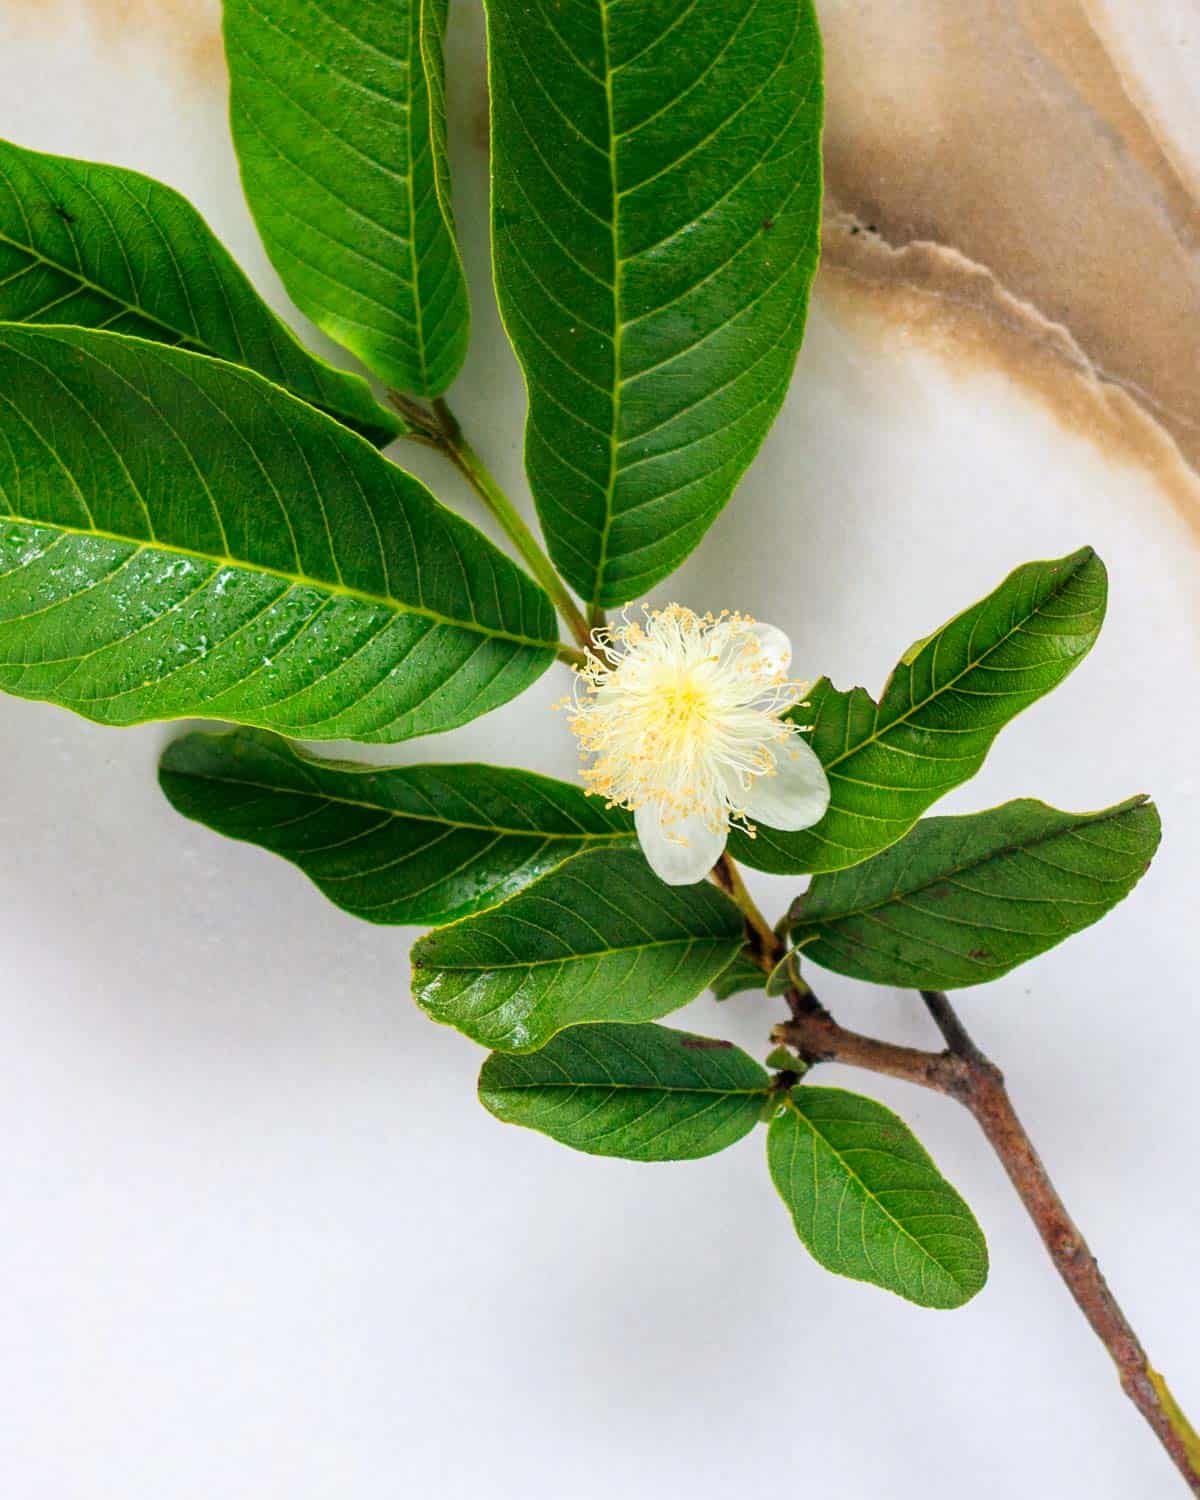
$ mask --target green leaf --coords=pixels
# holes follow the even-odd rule
[[[488,0],[492,111],[494,267],[501,310],[530,390],[525,462],[551,552],[562,573],[584,598],[602,606],[619,605],[651,587],[686,558],[728,499],[779,410],[799,347],[819,248],[822,98],[820,37],[810,0],[699,0],[615,5],[609,0]]]
[[[452,1025],[482,1044],[506,1052],[534,1052],[567,1026],[604,1021],[642,1022],[658,1018],[688,1003],[728,965],[743,942],[742,918],[733,904],[711,886],[668,887],[658,880],[637,851],[601,850],[577,856],[504,904],[429,934],[415,945],[412,955],[414,995],[431,1018]]]
[[[783,995],[793,988],[799,988],[803,982],[800,975],[797,950],[793,949],[784,954],[774,966],[766,979],[765,992],[768,997],[775,998]]]
[[[272,262],[297,303],[328,335],[358,355],[382,380],[411,395],[437,396],[454,380],[466,352],[469,329],[468,294],[454,233],[445,150],[442,37],[447,0],[251,0],[225,0],[225,43],[231,78],[231,124],[247,199]]]
[[[1162,833],[1157,810],[1142,796],[1101,812],[1071,814],[1025,798],[976,815],[925,819],[896,847],[848,871],[818,876],[792,909],[792,934],[806,958],[836,972],[882,984],[938,990],[989,982],[1099,920],[1128,894],[1149,865]]]
[[[931,804],[978,772],[997,734],[1010,720],[1065,679],[1093,646],[1104,618],[1108,586],[1104,565],[1089,547],[1063,559],[1027,564],[1015,570],[994,592],[912,647],[891,675],[877,706],[861,687],[842,693],[823,678],[791,717],[812,727],[807,737],[825,766],[831,789],[830,809],[816,826],[796,834],[759,826],[755,838],[734,830],[729,853],[753,867],[779,874],[830,871],[854,865],[899,841]]]
[[[777,1046],[770,1051],[765,1059],[766,1067],[784,1071],[802,1072],[806,1070],[808,1065],[803,1062],[799,1057],[784,1046]]]
[[[132,170],[29,151],[0,140],[0,322],[68,324],[125,333],[229,360],[249,367],[383,445],[405,430],[403,422],[376,402],[363,378],[341,371],[304,349],[264,302],[192,205],[175,191]]]
[[[654,1025],[599,1024],[562,1031],[544,1049],[523,1057],[494,1052],[483,1065],[479,1082],[480,1102],[501,1121],[538,1130],[565,1145],[587,1153],[644,1161],[695,1159],[726,1149],[754,1129],[768,1098],[769,1078],[761,1066],[732,1044]]]
[[[764,989],[766,977],[762,968],[742,950],[733,960],[709,985],[717,1001],[726,1000],[739,993]]]
[[[984,1237],[968,1206],[944,1178],[903,1121],[887,1108],[867,1098],[840,1090],[801,1085],[793,1089],[768,1130],[768,1162],[773,1181],[793,1217],[797,1233],[814,1258],[830,1271],[888,1289],[922,1306],[946,1309],[962,1306],[984,1286],[989,1261]]]
[[[546,594],[474,529],[439,505],[420,483],[381,457],[361,438],[246,369],[111,333],[0,325],[0,688],[23,697],[48,700],[110,725],[200,715],[284,730],[299,737],[392,741],[455,727],[529,687],[555,657],[555,620]]]
[[[175,809],[219,833],[264,847],[296,864],[330,900],[349,913],[374,922],[441,924],[497,904],[582,850],[634,843],[632,820],[620,810],[608,810],[578,787],[524,771],[469,764],[385,768],[320,760],[304,754],[279,737],[252,729],[218,734],[192,733],[168,745],[160,765],[160,784]]]

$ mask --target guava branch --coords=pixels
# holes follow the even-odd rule
[[[1069,1291],[1115,1363],[1122,1387],[1156,1435],[1194,1495],[1200,1496],[1200,1440],[1160,1375],[1151,1367],[1144,1348],[1112,1293],[1087,1242],[1072,1219],[1012,1105],[1001,1071],[975,1044],[943,992],[920,992],[947,1045],[936,1053],[891,1044],[841,1028],[810,992],[788,994],[792,1018],[776,1027],[772,1039],[790,1046],[807,1065],[832,1061],[899,1078],[953,1097],[970,1111],[999,1158]]]
[[[782,943],[759,909],[748,891],[737,865],[727,853],[722,853],[711,873],[712,883],[725,892],[740,910],[744,920],[748,947],[755,963],[769,974],[782,954]]]
[[[404,437],[435,448],[446,456],[474,490],[508,536],[526,566],[549,595],[582,649],[590,644],[592,628],[541,545],[495,477],[466,438],[456,417],[441,397],[426,406],[393,390],[388,397],[409,425]],[[582,653],[564,645],[559,647],[559,657],[568,663],[582,664]]]

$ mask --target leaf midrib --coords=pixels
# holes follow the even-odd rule
[[[699,943],[718,943],[734,941],[718,934],[706,935],[700,934],[583,951],[576,951],[553,958],[531,959],[514,962],[482,963],[448,962],[437,959],[415,962],[414,966],[423,970],[431,970],[441,973],[464,973],[487,974],[503,971],[541,968],[664,948],[690,948]]]
[[[182,339],[192,346],[193,352],[200,352],[215,358],[223,358],[214,347],[197,334],[174,327],[140,304],[132,302],[87,277],[77,267],[69,267],[58,261],[0,231],[0,242],[28,255],[34,260],[75,281],[80,286],[96,293],[124,310],[151,323],[176,339]]]
[[[607,0],[599,0],[608,134],[607,153],[609,168],[611,203],[610,227],[613,264],[613,388],[610,393],[611,411],[609,430],[609,472],[604,488],[605,519],[601,534],[591,607],[594,613],[604,592],[609,543],[614,521],[614,502],[619,463],[619,433],[623,381],[621,371],[623,326],[622,299],[624,265],[620,253],[619,222],[620,193],[618,189],[616,155],[618,137],[616,133]]]
[[[406,603],[387,594],[375,594],[340,583],[334,583],[276,567],[153,540],[124,536],[96,527],[84,528],[57,521],[25,516],[0,510],[0,518],[8,523],[57,532],[82,538],[97,538],[133,548],[175,557],[185,557],[212,566],[215,570],[234,569],[287,582],[291,587],[304,588],[427,619],[435,624],[481,635],[486,639],[499,639],[536,649],[551,651],[556,649],[557,642],[529,637],[507,630],[486,626],[474,619],[464,620],[445,615],[424,605]]]
[[[558,1089],[562,1090],[601,1089],[612,1091],[710,1096],[725,1098],[765,1097],[771,1092],[768,1084],[755,1088],[724,1088],[712,1087],[694,1088],[653,1084],[641,1084],[573,1081],[520,1084],[485,1084],[485,1091],[495,1093]]]
[[[304,797],[313,800],[385,814],[388,818],[400,821],[427,823],[460,830],[525,837],[542,842],[551,840],[605,842],[622,840],[631,843],[636,839],[635,832],[615,830],[603,833],[559,832],[526,828],[512,828],[492,823],[479,823],[418,813],[408,813],[376,803],[310,789],[285,787],[241,778],[211,775],[165,766],[164,774],[211,784],[235,787],[247,787],[286,797]],[[385,767],[378,772],[364,771],[356,774],[365,776],[388,774]]]
[[[1148,804],[1150,797],[1143,795],[1096,815],[1080,815],[1073,823],[1042,832],[1021,843],[1010,843],[992,850],[984,856],[942,871],[910,887],[893,892],[879,900],[806,918],[802,916],[792,927],[819,927],[846,920],[875,911],[894,903],[906,904],[911,897],[954,878],[961,874],[984,866],[992,861],[1031,849],[1086,828],[1098,826],[1117,819]],[[829,872],[835,876],[850,872]],[[808,941],[816,937],[815,932]]]
[[[818,1122],[800,1110],[794,1100],[789,1097],[785,1105],[799,1121],[808,1127],[812,1134],[837,1161],[847,1174],[862,1190],[881,1214],[915,1247],[924,1259],[936,1267],[962,1290],[966,1290],[970,1282],[964,1281],[919,1240],[906,1225],[887,1208],[837,1147],[817,1128]],[[953,1190],[945,1183],[926,1190],[935,1192],[953,1202]],[[895,1153],[883,1153],[894,1157]]]
[[[130,301],[89,278],[79,268],[66,265],[0,231],[0,242],[30,257],[33,262],[43,265],[75,282],[78,288],[89,290],[120,309],[122,315],[129,314],[151,324],[170,338],[169,347],[177,347],[215,359],[229,361],[230,357],[219,350],[200,334],[173,326],[140,303]],[[228,290],[220,274],[220,266],[214,266],[214,272],[239,350],[238,362],[319,410],[325,411],[341,423],[355,426],[363,420],[348,407],[315,399],[302,394],[291,382],[283,368],[273,337],[282,330],[305,359],[319,363],[317,357],[291,337],[290,330],[270,329],[273,350],[281,375],[275,378],[260,371],[247,357],[239,328],[229,303]],[[354,373],[329,366],[328,373],[335,377],[357,378]],[[380,408],[378,426],[385,431],[391,414]],[[268,309],[264,309],[269,319],[272,315]],[[161,233],[156,219],[150,215]]]
[[[422,0],[409,0],[407,39],[406,74],[409,81],[409,95],[405,111],[405,178],[409,257],[415,321],[415,340],[420,372],[422,394],[429,389],[423,310],[423,300],[419,272],[416,239],[415,194],[415,175],[413,167],[413,119],[412,100],[414,65],[414,50],[417,55],[416,66],[424,80],[424,60],[420,47],[419,27]]]

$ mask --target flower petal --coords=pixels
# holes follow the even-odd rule
[[[791,663],[791,643],[785,632],[773,625],[736,617],[719,621],[708,633],[708,644],[723,666],[754,670],[754,674],[769,677],[781,673],[786,675]]]
[[[790,668],[792,657],[792,649],[790,639],[784,631],[776,626],[761,622],[756,622],[748,628],[748,633],[756,637],[761,647],[765,658],[771,670],[786,673]]]
[[[724,821],[716,830],[707,818],[695,815],[677,819],[664,826],[661,816],[661,804],[649,801],[635,812],[635,824],[641,848],[652,869],[666,884],[676,886],[693,884],[706,877],[724,850],[728,835],[728,824]]]
[[[821,761],[806,741],[794,735],[777,751],[776,772],[755,778],[740,797],[743,810],[750,819],[782,831],[797,831],[813,826],[824,814],[830,802],[829,784]]]

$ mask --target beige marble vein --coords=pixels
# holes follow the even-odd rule
[[[1169,112],[1152,113],[1149,103],[1160,68],[1177,86],[1176,33],[1138,34],[1136,52],[1122,57],[1112,10],[1074,0],[912,0],[900,10],[860,0],[833,0],[822,8],[828,55],[827,172],[833,208],[826,238],[825,296],[910,336],[933,338],[949,358],[991,361],[1037,392],[1059,416],[1123,458],[1145,463],[1197,520],[1200,512],[1200,260],[1200,210],[1187,151],[1174,133],[1188,114],[1175,85]],[[1200,14],[1192,7],[1191,33],[1200,47]]]
[[[900,8],[862,0],[827,0],[820,6],[828,60],[827,174],[830,198],[818,295],[835,318],[854,320],[857,335],[924,341],[954,370],[969,364],[1002,370],[1069,427],[1086,435],[1112,457],[1144,467],[1200,532],[1200,131],[1200,8],[1191,0],[1160,0],[1150,8],[1133,0],[909,0]],[[0,22],[16,33],[85,26],[108,53],[154,48],[195,84],[217,91],[223,86],[219,0],[0,0]],[[471,137],[486,145],[486,105],[476,98]]]
[[[141,46],[149,42],[199,82],[216,85],[223,81],[224,63],[220,31],[221,17],[220,0],[0,0],[0,27],[17,33],[37,30],[49,34],[81,23],[95,30],[99,41],[107,48],[119,48],[133,40]]]

